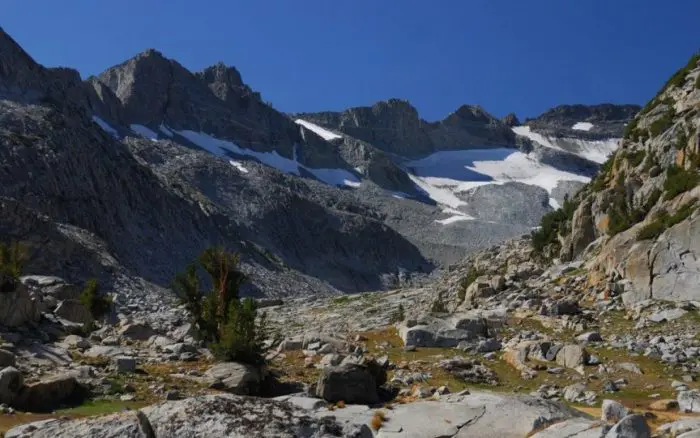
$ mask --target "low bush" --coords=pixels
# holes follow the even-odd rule
[[[653,222],[647,225],[640,230],[637,236],[638,240],[655,239],[666,230],[690,217],[697,208],[697,200],[694,200],[683,205],[677,212],[670,216],[666,211],[662,211],[655,219]]]
[[[88,280],[85,287],[79,297],[80,302],[87,308],[88,308],[93,318],[98,319],[107,313],[108,313],[112,303],[112,300],[108,297],[100,294],[98,280],[93,278]]]
[[[637,151],[628,153],[627,155],[627,159],[628,161],[632,167],[636,167],[640,165],[644,160],[646,156],[646,151],[642,149],[642,150]]]
[[[692,189],[700,183],[700,175],[694,170],[687,170],[678,166],[673,165],[666,170],[667,177],[664,183],[664,190],[665,192],[664,199],[669,200],[674,198],[678,195]]]
[[[178,274],[173,281],[173,288],[183,301],[191,316],[199,337],[205,341],[218,359],[258,364],[264,361],[264,342],[268,333],[265,313],[258,315],[256,302],[251,298],[239,299],[239,288],[247,278],[238,268],[239,256],[229,252],[222,248],[209,248],[201,254],[197,264],[190,264],[183,273]],[[200,269],[209,275],[212,288],[209,293],[205,293],[201,284],[199,274]]]
[[[21,276],[28,258],[28,252],[25,246],[15,241],[14,241],[8,245],[0,241],[0,274],[4,274],[18,280],[20,276]]]

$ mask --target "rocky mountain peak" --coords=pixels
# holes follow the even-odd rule
[[[42,82],[43,74],[45,69],[33,60],[34,59],[22,49],[16,41],[0,27],[0,93],[12,95],[25,93],[28,89],[42,89]]]
[[[213,65],[204,69],[203,71],[196,74],[209,83],[215,82],[224,84],[229,87],[239,87],[244,85],[241,75],[235,67],[227,65],[220,61]]]
[[[487,112],[479,105],[465,105],[467,104],[461,106],[454,112],[448,116],[446,120],[449,120],[453,118],[458,118],[458,119],[472,122],[476,122],[489,123],[497,120]]]
[[[510,127],[519,126],[520,122],[515,113],[510,113],[501,119],[501,122]]]

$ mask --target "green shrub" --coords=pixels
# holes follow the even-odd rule
[[[666,131],[668,129],[673,125],[673,120],[675,116],[675,110],[673,106],[669,106],[667,110],[660,118],[656,120],[650,125],[649,130],[652,137],[655,137]]]
[[[664,199],[668,200],[674,198],[678,195],[692,189],[700,183],[700,175],[694,170],[689,170],[673,165],[666,170],[667,177],[664,183],[664,190],[665,192]]]
[[[93,278],[88,280],[85,287],[79,297],[80,302],[87,308],[88,308],[93,318],[98,319],[109,312],[112,302],[110,298],[100,294],[98,280]],[[85,329],[89,331],[91,329],[87,328]]]
[[[679,149],[683,149],[687,146],[688,142],[688,135],[687,135],[683,126],[678,127],[680,128],[676,136],[676,148]]]
[[[700,54],[693,55],[685,66],[674,73],[674,74],[667,82],[664,89],[671,86],[675,86],[679,87],[684,85],[687,79],[688,74],[695,68],[700,60]]]
[[[390,318],[390,323],[395,323],[403,321],[405,318],[405,311],[403,306],[400,302],[397,310],[393,312]]]
[[[547,213],[541,219],[539,229],[531,232],[531,239],[533,247],[536,253],[542,254],[545,248],[550,245],[559,246],[558,235],[566,231],[567,222],[571,220],[576,209],[577,205],[571,201],[566,197],[561,208]]]
[[[647,156],[643,170],[644,173],[648,173],[651,169],[654,166],[659,165],[658,160],[655,154],[651,153],[650,152]]]
[[[636,117],[630,121],[625,127],[624,132],[624,138],[633,139],[631,140],[636,140],[635,135],[637,131],[638,122],[638,118]]]
[[[25,246],[22,245],[18,242],[14,241],[8,245],[0,241],[0,274],[4,274],[18,280],[22,274],[25,264],[28,259],[28,252]]]
[[[672,215],[668,218],[666,223],[669,228],[683,221],[689,217],[697,208],[697,200],[693,200],[685,204],[678,209],[677,212]]]
[[[238,255],[229,252],[222,248],[209,248],[200,255],[198,262],[188,265],[185,271],[177,275],[173,281],[172,287],[182,300],[190,314],[199,337],[205,341],[219,359],[259,364],[264,361],[263,343],[268,333],[265,313],[258,315],[256,302],[250,298],[239,299],[239,289],[247,277],[238,269],[239,259]],[[204,293],[198,271],[207,272],[212,287],[208,294]]]
[[[643,149],[638,151],[627,154],[627,159],[630,164],[632,167],[636,167],[640,165],[644,159],[646,155],[645,149],[644,151]]]
[[[473,266],[471,266],[466,276],[460,280],[460,287],[458,291],[458,296],[460,304],[465,300],[467,287],[468,288],[479,276],[483,274]]]
[[[670,215],[665,211],[660,212],[653,222],[647,225],[640,230],[637,236],[638,240],[655,239],[664,232],[664,231],[688,218],[697,208],[697,200],[694,200],[683,205],[677,212],[672,215]]]
[[[436,299],[432,302],[431,307],[431,312],[436,313],[447,313],[447,308],[443,298],[442,293],[438,293]]]
[[[695,84],[695,88],[698,89],[700,89],[700,74],[698,74],[696,78]]]
[[[639,231],[637,235],[637,239],[640,240],[654,239],[661,235],[666,228],[662,220],[655,220],[655,221],[645,226]]]

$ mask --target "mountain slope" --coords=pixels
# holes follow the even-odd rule
[[[700,254],[697,203],[700,192],[700,134],[700,56],[695,55],[686,66],[678,71],[627,127],[620,149],[611,157],[594,180],[574,200],[576,208],[558,230],[560,237],[549,244],[549,251],[558,251],[564,260],[579,257],[590,262],[591,267],[601,277],[620,282],[624,301],[631,303],[650,298],[670,300],[692,300],[700,298],[697,287],[700,282]]]

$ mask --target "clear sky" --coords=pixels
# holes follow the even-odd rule
[[[4,0],[0,24],[42,65],[76,67],[85,78],[153,46],[193,71],[220,61],[237,67],[248,84],[279,109],[286,112],[336,110],[395,97],[407,99],[430,121],[442,118],[462,104],[479,104],[498,117],[512,111],[522,118],[535,115],[554,105],[568,103],[644,103],[700,46],[700,0],[222,0]]]

